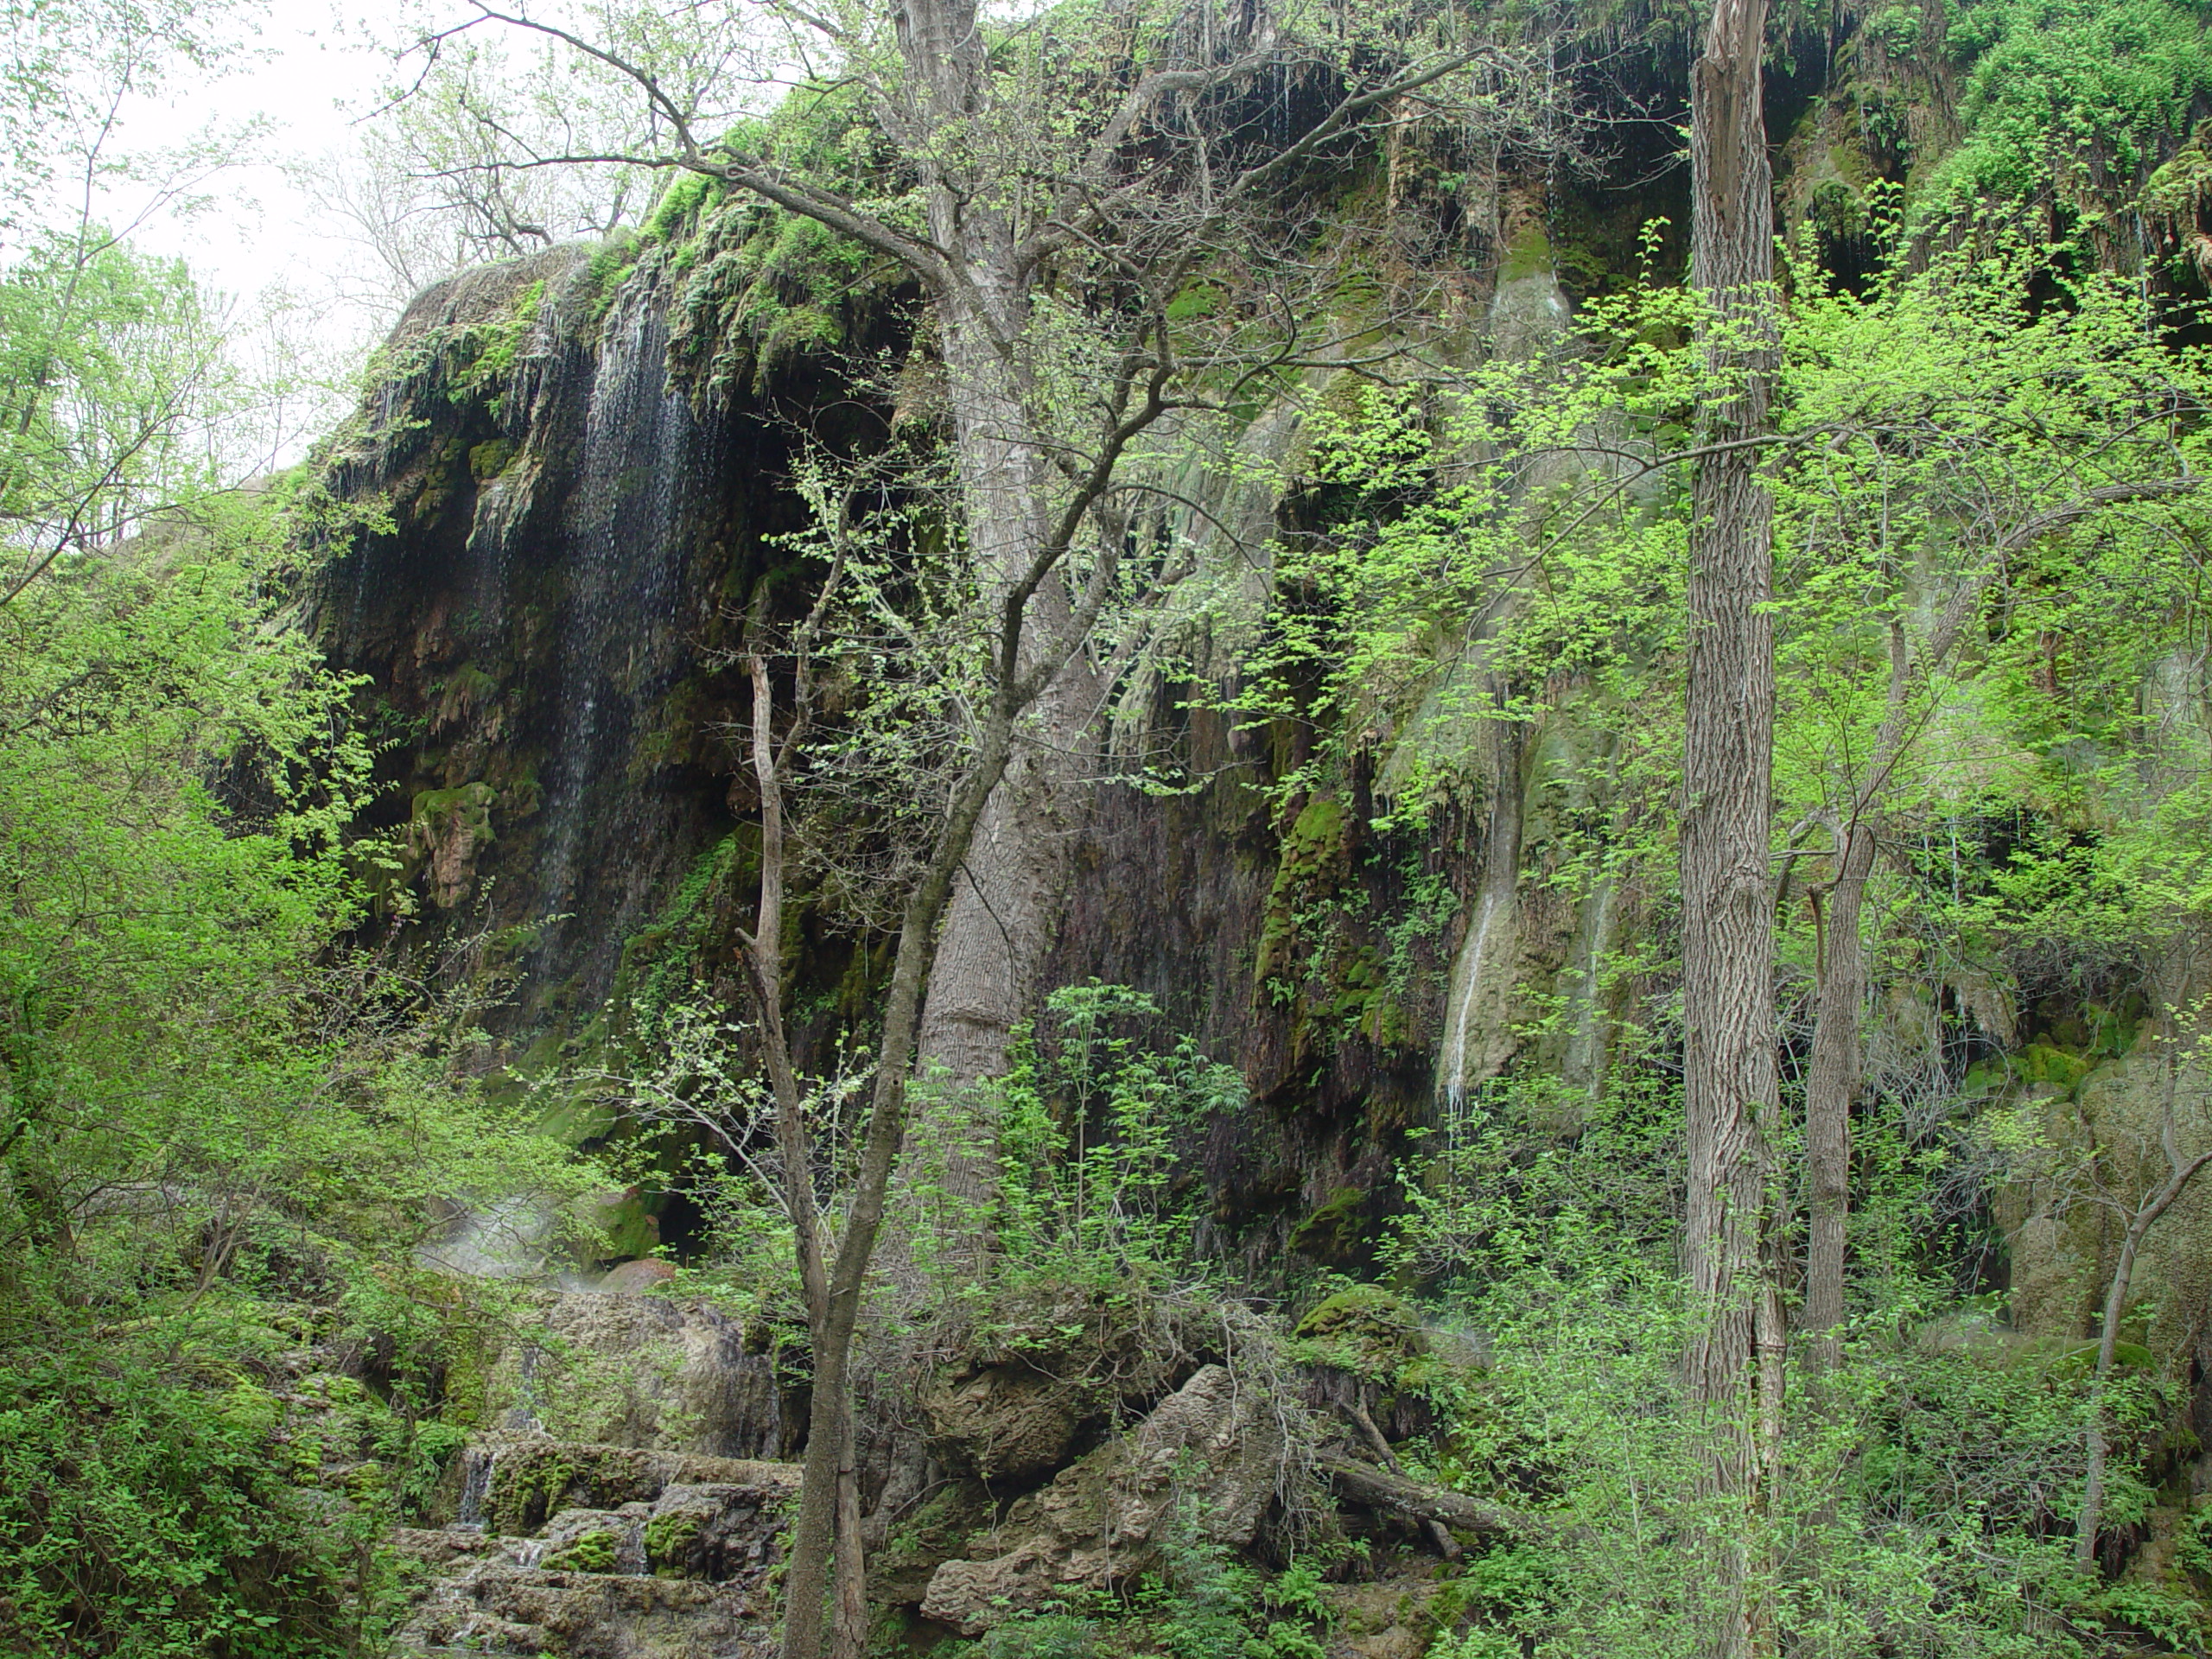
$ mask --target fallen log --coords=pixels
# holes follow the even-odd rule
[[[1363,1405],[1356,1399],[1343,1408],[1389,1474],[1403,1479],[1404,1471],[1391,1446]],[[1432,1517],[1422,1523],[1441,1555],[1448,1561],[1459,1561],[1464,1553],[1447,1527]]]
[[[1344,1455],[1324,1452],[1314,1465],[1342,1499],[1458,1531],[1527,1538],[1549,1533],[1548,1522],[1488,1501],[1419,1482]]]

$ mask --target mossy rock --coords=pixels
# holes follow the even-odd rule
[[[703,1528],[705,1517],[696,1510],[676,1509],[656,1513],[648,1521],[644,1530],[643,1541],[649,1571],[660,1577],[685,1577],[693,1547]]]
[[[2056,1379],[2087,1376],[2094,1370],[2100,1344],[2093,1340],[2065,1346],[2052,1358],[2045,1370]],[[2114,1344],[2113,1365],[2116,1372],[2147,1375],[2158,1370],[2158,1362],[2152,1351],[2144,1344],[2120,1340]]]
[[[2032,1043],[2013,1058],[2015,1068],[2023,1080],[2031,1084],[2049,1084],[2070,1094],[2087,1077],[2094,1064],[2090,1059],[2044,1042]]]
[[[469,472],[479,483],[487,482],[498,478],[507,467],[517,451],[517,447],[512,440],[501,436],[470,448],[467,455]]]
[[[614,1572],[617,1563],[617,1540],[613,1531],[601,1529],[582,1534],[563,1548],[546,1556],[540,1565],[548,1571],[605,1573]]]
[[[1499,281],[1505,283],[1550,274],[1556,269],[1551,240],[1543,225],[1532,217],[1513,236],[1506,250],[1499,270]]]
[[[533,1532],[563,1508],[614,1509],[625,1503],[652,1500],[666,1483],[652,1452],[594,1444],[550,1442],[516,1444],[502,1449],[495,1459],[484,1508],[487,1524],[500,1533],[519,1535]]]
[[[454,788],[420,791],[412,798],[410,817],[414,824],[431,826],[448,818],[480,845],[493,840],[489,813],[498,793],[487,784],[478,780]]]
[[[1409,1365],[1428,1353],[1429,1344],[1417,1311],[1402,1299],[1376,1286],[1359,1285],[1337,1293],[1305,1314],[1294,1333],[1305,1351],[1303,1357],[1374,1381],[1395,1385]]]
[[[1339,887],[1348,872],[1353,823],[1344,804],[1328,795],[1315,795],[1305,804],[1282,841],[1277,871],[1266,904],[1255,963],[1255,977],[1261,984],[1287,974],[1299,942],[1298,912]]]
[[[1290,1249],[1316,1262],[1341,1262],[1353,1259],[1363,1241],[1364,1228],[1360,1211],[1367,1194],[1358,1186],[1338,1187],[1330,1198],[1302,1219],[1289,1234]]]

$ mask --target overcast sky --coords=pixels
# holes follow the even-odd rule
[[[390,61],[367,47],[362,29],[339,28],[335,15],[315,0],[276,5],[262,22],[257,58],[209,85],[179,77],[173,100],[136,111],[125,133],[133,146],[181,141],[213,122],[229,124],[258,114],[270,124],[257,153],[210,181],[218,206],[191,219],[167,216],[149,223],[135,239],[146,248],[184,255],[208,282],[235,296],[251,297],[276,287],[312,302],[327,297],[349,262],[358,265],[362,255],[282,173],[276,161],[352,150],[359,141],[349,115],[372,106],[377,88],[391,78]]]

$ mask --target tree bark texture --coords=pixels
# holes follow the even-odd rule
[[[1068,842],[1080,807],[1077,779],[1096,695],[1080,653],[1074,655],[1027,712],[1024,736],[1009,760],[1006,780],[987,806],[956,883],[928,986],[919,1035],[919,1060],[957,1087],[1001,1073],[1011,1028],[1030,1015],[1034,991],[1057,936],[1066,878]],[[995,607],[1052,537],[1041,437],[1030,432],[1018,368],[995,337],[1000,328],[1018,327],[1015,301],[1004,298],[995,318],[969,317],[946,354],[971,555]],[[1073,620],[1065,586],[1055,576],[1032,601],[1034,640],[1021,666],[1033,668],[1039,651],[1064,644]],[[954,1185],[963,1189],[962,1168],[972,1160],[955,1158]]]
[[[1684,918],[1683,1002],[1688,1183],[1686,1250],[1694,1303],[1685,1383],[1707,1429],[1700,1478],[1715,1515],[1700,1649],[1719,1659],[1772,1651],[1773,1636],[1758,1544],[1779,1418],[1782,1326],[1770,1217],[1770,1130],[1777,1110],[1770,860],[1774,674],[1770,618],[1772,499],[1758,477],[1758,451],[1749,447],[1708,454],[1699,461],[1694,488],[1681,874]],[[1700,441],[1710,445],[1767,435],[1775,347],[1770,182],[1761,103],[1765,0],[1717,0],[1693,77],[1693,283],[1707,309]]]
[[[1059,922],[1082,743],[1096,701],[1077,653],[1027,714],[1028,738],[1010,758],[1006,780],[988,805],[951,897],[921,1017],[918,1058],[957,1087],[1001,1073],[1010,1030],[1026,1018]],[[1034,389],[1030,353],[1034,319],[1028,276],[1020,268],[1015,229],[996,191],[965,191],[946,178],[931,193],[931,235],[952,264],[954,283],[937,303],[970,552],[988,596],[996,601],[1020,579],[1052,534],[1051,443],[1029,407]],[[924,121],[940,144],[957,142],[960,124],[982,109],[990,92],[976,9],[965,0],[906,0],[898,12],[901,52],[924,94]],[[1057,575],[1034,597],[1032,654],[1065,640],[1072,617],[1067,591]],[[989,1160],[988,1147],[955,1157],[950,1179],[957,1191],[974,1186]]]
[[[1445,1528],[1488,1536],[1509,1536],[1534,1541],[1548,1536],[1549,1528],[1541,1520],[1467,1495],[1421,1483],[1349,1457],[1324,1453],[1315,1467],[1338,1493],[1349,1501]]]

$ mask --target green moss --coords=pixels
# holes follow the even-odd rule
[[[663,194],[642,227],[641,238],[647,242],[671,242],[688,236],[696,229],[699,219],[728,195],[727,182],[698,173],[686,173],[678,176]]]
[[[1357,1252],[1363,1231],[1359,1211],[1367,1195],[1357,1185],[1337,1188],[1329,1199],[1302,1219],[1289,1235],[1291,1249],[1312,1259],[1325,1262],[1349,1261]]]
[[[2100,1343],[2094,1340],[2067,1346],[2051,1359],[2047,1369],[2054,1377],[2075,1377],[2086,1376],[2094,1370]],[[2113,1364],[2116,1371],[2145,1375],[2154,1373],[2158,1368],[2156,1357],[2149,1348],[2140,1344],[2120,1340],[2114,1344]]]
[[[1832,244],[1855,243],[1866,233],[1866,213],[1858,193],[1841,179],[1828,179],[1814,187],[1808,204],[1807,215],[1818,232]]]
[[[694,1510],[673,1510],[656,1514],[647,1522],[644,1533],[644,1545],[649,1570],[659,1577],[683,1577],[689,1572],[689,1559],[702,1525],[701,1514]]]
[[[466,833],[474,845],[488,844],[493,838],[489,813],[498,792],[487,783],[475,781],[454,788],[420,791],[413,798],[410,809],[410,822],[425,829],[449,821]]]
[[[1402,1299],[1376,1285],[1356,1285],[1333,1294],[1303,1316],[1294,1332],[1305,1357],[1391,1387],[1398,1384],[1408,1365],[1426,1355],[1429,1347],[1416,1311]]]
[[[1552,273],[1555,268],[1551,240],[1542,223],[1532,218],[1514,235],[1506,250],[1499,272],[1500,282],[1510,282]]]
[[[510,438],[499,437],[474,447],[468,452],[468,464],[471,474],[480,483],[491,481],[504,472],[516,453],[516,446]]]
[[[1334,890],[1339,885],[1349,851],[1351,823],[1344,805],[1332,796],[1316,794],[1305,804],[1283,841],[1276,874],[1265,908],[1255,973],[1261,983],[1288,976],[1294,947],[1299,943],[1299,912],[1315,899]]]
[[[2176,221],[2194,216],[2202,202],[2212,198],[2212,156],[2202,147],[2201,129],[2199,141],[2183,149],[2151,175],[2138,199],[2144,213],[2152,218]]]
[[[617,1538],[612,1530],[602,1529],[583,1533],[562,1549],[547,1555],[540,1564],[547,1571],[596,1573],[613,1573],[617,1564]]]
[[[2022,1080],[2031,1084],[2049,1084],[2069,1093],[2077,1089],[2092,1068],[2093,1060],[2047,1043],[2039,1042],[2031,1044],[2012,1058],[2014,1071]]]
[[[503,1445],[496,1456],[484,1508],[488,1528],[512,1536],[532,1533],[562,1508],[617,1509],[624,1503],[650,1501],[662,1488],[651,1452],[614,1446],[527,1441]]]

